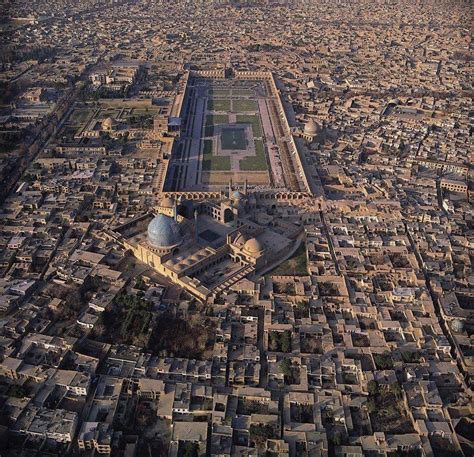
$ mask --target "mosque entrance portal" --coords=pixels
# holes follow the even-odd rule
[[[224,223],[228,223],[233,221],[234,219],[234,215],[231,209],[227,208],[224,212]]]

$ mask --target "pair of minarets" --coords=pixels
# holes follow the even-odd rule
[[[231,198],[232,194],[233,187],[232,183],[232,179],[229,180],[228,193],[228,197]],[[244,189],[243,191],[244,195],[247,195],[248,185],[248,181],[246,176],[244,184]]]

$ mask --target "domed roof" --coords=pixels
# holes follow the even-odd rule
[[[161,214],[155,216],[148,226],[148,242],[154,247],[161,248],[174,246],[180,244],[182,240],[179,227],[174,219],[168,216]]]
[[[112,129],[115,123],[113,119],[111,117],[107,117],[102,123],[102,127],[107,130],[108,130]]]
[[[464,330],[464,323],[462,320],[458,319],[454,319],[450,324],[453,331],[457,333],[462,333]]]
[[[318,127],[317,123],[311,118],[306,123],[304,129],[304,133],[308,135],[314,135],[317,133]]]
[[[245,243],[244,248],[244,249],[250,253],[255,254],[256,254],[260,253],[263,249],[263,247],[259,241],[255,238],[251,238]]]
[[[169,197],[165,197],[161,202],[161,206],[165,208],[173,208],[174,206],[174,201],[173,199]]]

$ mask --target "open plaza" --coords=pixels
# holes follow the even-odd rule
[[[298,192],[307,190],[299,160],[299,153],[293,140],[272,74],[266,73],[208,75],[204,72],[191,72],[182,88],[181,106],[175,110],[180,122],[180,133],[174,144],[166,178],[164,190],[169,192],[190,191],[220,191],[231,182],[237,185],[243,185],[245,181],[252,188],[262,190],[276,189]]]

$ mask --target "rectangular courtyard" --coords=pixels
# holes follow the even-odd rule
[[[278,95],[267,80],[234,78],[216,79],[204,77],[191,77],[188,82],[184,99],[182,121],[180,136],[175,142],[164,188],[169,191],[220,191],[226,188],[230,180],[236,185],[242,185],[246,180],[248,185],[264,189],[288,187],[286,181],[280,154],[283,149],[279,139],[283,130],[280,124],[281,120],[275,113]]]

